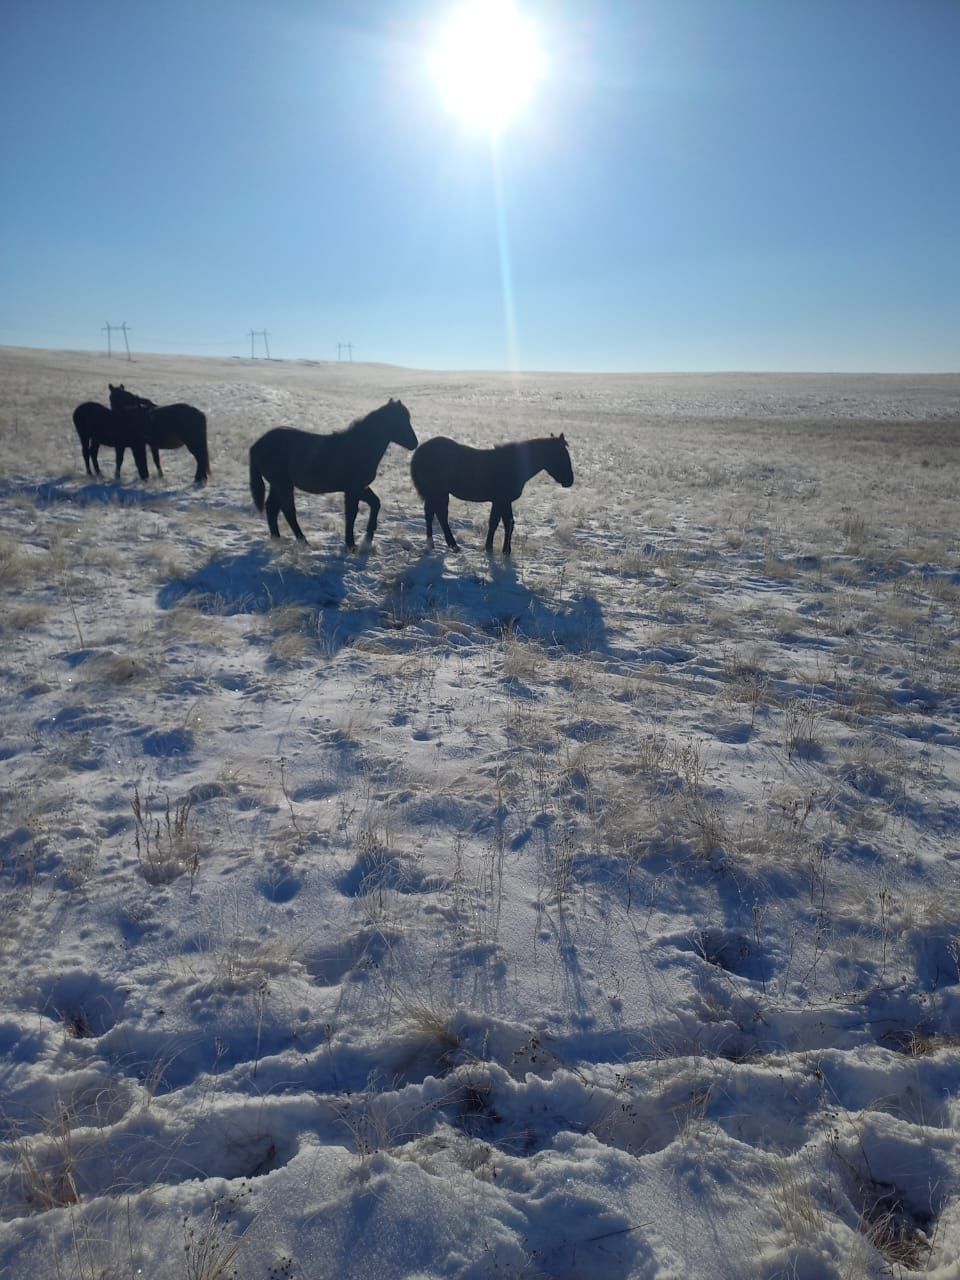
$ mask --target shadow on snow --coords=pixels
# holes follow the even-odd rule
[[[185,602],[206,612],[224,615],[265,614],[278,607],[300,606],[318,610],[318,630],[328,651],[337,651],[366,632],[406,633],[398,644],[432,637],[450,644],[472,644],[481,635],[514,636],[574,652],[609,651],[607,630],[600,603],[590,594],[571,594],[561,598],[549,593],[532,590],[518,580],[514,565],[491,564],[481,575],[458,563],[459,572],[446,573],[442,558],[428,553],[398,572],[372,575],[366,557],[341,556],[328,558],[315,570],[278,558],[269,545],[257,545],[235,555],[219,554],[188,576],[168,583],[158,592],[157,604],[165,610]]]
[[[591,594],[568,593],[564,598],[557,593],[530,589],[518,579],[514,562],[488,560],[484,573],[472,572],[458,562],[458,572],[446,573],[443,559],[431,552],[427,552],[396,577],[389,604],[400,626],[433,618],[476,628],[487,633],[516,636],[576,652],[609,652],[609,639],[600,602]]]
[[[160,589],[157,599],[159,607],[169,609],[181,603],[188,603],[204,611],[229,616],[241,614],[265,614],[278,607],[296,605],[326,609],[338,609],[344,598],[343,563],[332,565],[320,573],[309,573],[288,563],[278,562],[268,546],[257,545],[239,554],[216,556],[187,577],[174,580]]]
[[[86,484],[77,484],[72,478],[62,477],[35,483],[20,482],[0,484],[0,496],[21,496],[34,499],[40,507],[63,503],[84,506],[110,504],[120,506],[138,506],[165,496],[163,491],[147,488],[137,481],[129,483],[97,481]]]

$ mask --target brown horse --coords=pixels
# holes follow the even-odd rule
[[[180,403],[158,406],[151,401],[126,390],[122,383],[118,386],[109,385],[111,406],[114,410],[122,409],[139,414],[144,438],[151,451],[158,475],[163,476],[158,449],[175,449],[185,446],[196,460],[195,484],[204,485],[210,474],[206,420],[202,411],[188,404]],[[118,473],[123,451],[118,450]]]
[[[416,450],[411,461],[411,477],[423,501],[428,543],[433,546],[433,517],[437,516],[449,548],[460,549],[449,526],[448,507],[450,495],[469,502],[488,502],[492,504],[485,547],[488,553],[492,551],[495,531],[502,520],[504,529],[503,553],[510,555],[514,522],[512,505],[520,496],[527,481],[543,469],[566,489],[574,483],[573,471],[566,441],[563,434],[501,445],[490,449],[479,449],[458,443],[446,437],[437,437],[423,443]]]
[[[318,434],[290,428],[274,428],[258,439],[249,451],[251,492],[257,509],[266,513],[271,536],[279,537],[278,516],[281,511],[297,540],[306,541],[297,519],[294,498],[295,488],[312,493],[344,492],[346,546],[355,547],[354,528],[360,500],[369,506],[369,517],[365,535],[367,542],[373,541],[381,502],[370,487],[384,453],[391,442],[412,450],[418,445],[407,408],[399,400],[392,400],[339,432]],[[265,481],[271,486],[265,499]]]

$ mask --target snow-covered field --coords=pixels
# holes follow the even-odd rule
[[[960,542],[957,519],[960,377],[452,375],[365,365],[143,357],[0,351],[0,581],[3,589],[0,820],[0,1275],[15,1277],[295,1280],[347,1277],[791,1278],[960,1275]],[[570,491],[537,476],[519,501],[512,562],[482,554],[487,508],[450,504],[463,553],[428,552],[406,452],[389,449],[376,485],[384,506],[373,552],[344,553],[339,497],[298,497],[308,548],[270,540],[247,492],[246,449],[271,425],[335,430],[392,396],[403,398],[421,440],[442,433],[476,444],[565,431],[577,479]],[[196,491],[186,453],[163,453],[165,478],[139,483],[129,455],[119,485],[106,449],[102,482],[85,477],[70,411],[119,381],[159,402],[190,401],[208,414],[213,480]]]

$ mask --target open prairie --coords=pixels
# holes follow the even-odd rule
[[[444,374],[361,364],[139,357],[0,350],[1,795],[0,800],[0,1274],[77,1280],[452,1277],[598,1278],[955,1277],[960,1247],[960,376]],[[450,503],[461,554],[429,549],[405,450],[389,448],[374,486],[383,503],[374,547],[346,553],[339,496],[296,496],[307,545],[271,539],[249,496],[247,448],[271,426],[334,431],[393,397],[404,400],[420,441],[442,434],[476,445],[564,432],[574,465],[572,489],[537,475],[517,503],[513,558],[483,554],[488,507]],[[129,454],[118,483],[106,448],[101,479],[86,477],[70,412],[117,381],[159,403],[187,401],[207,414],[212,480],[197,490],[187,452],[163,452],[164,477],[140,482]]]

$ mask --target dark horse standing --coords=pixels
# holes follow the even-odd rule
[[[492,551],[495,531],[502,519],[504,530],[503,553],[510,555],[514,522],[512,505],[520,496],[527,481],[543,469],[566,489],[574,483],[573,471],[566,441],[563,434],[501,445],[490,449],[479,449],[464,445],[445,437],[436,437],[419,445],[411,461],[411,474],[415,487],[423,499],[428,542],[433,546],[433,517],[438,516],[448,547],[459,549],[448,522],[448,503],[451,495],[468,502],[492,502],[486,544],[487,553]]]
[[[148,478],[146,443],[140,413],[131,409],[113,410],[97,402],[84,402],[75,409],[72,416],[81,444],[87,475],[101,475],[98,460],[98,452],[101,444],[116,450],[116,475],[118,476],[126,447],[132,450],[140,478],[144,480]]]
[[[361,499],[370,508],[365,537],[369,543],[373,539],[381,503],[370,487],[384,453],[391,442],[412,450],[418,444],[407,409],[400,400],[391,401],[352,423],[344,430],[328,434],[317,434],[291,428],[274,428],[258,439],[249,451],[251,493],[258,510],[265,510],[271,535],[279,538],[278,516],[281,510],[296,539],[307,541],[297,521],[294,499],[295,488],[312,493],[344,492],[346,546],[355,547],[354,525]],[[265,500],[265,482],[271,488]]]
[[[109,384],[111,407],[115,410],[125,410],[138,415],[144,439],[150,448],[158,476],[163,476],[158,449],[173,449],[185,446],[196,460],[195,484],[203,485],[210,475],[207,435],[206,418],[202,411],[188,404],[182,403],[158,406],[151,401],[127,391],[123,385],[115,386]],[[122,460],[122,449],[118,449],[117,468],[118,474]]]

